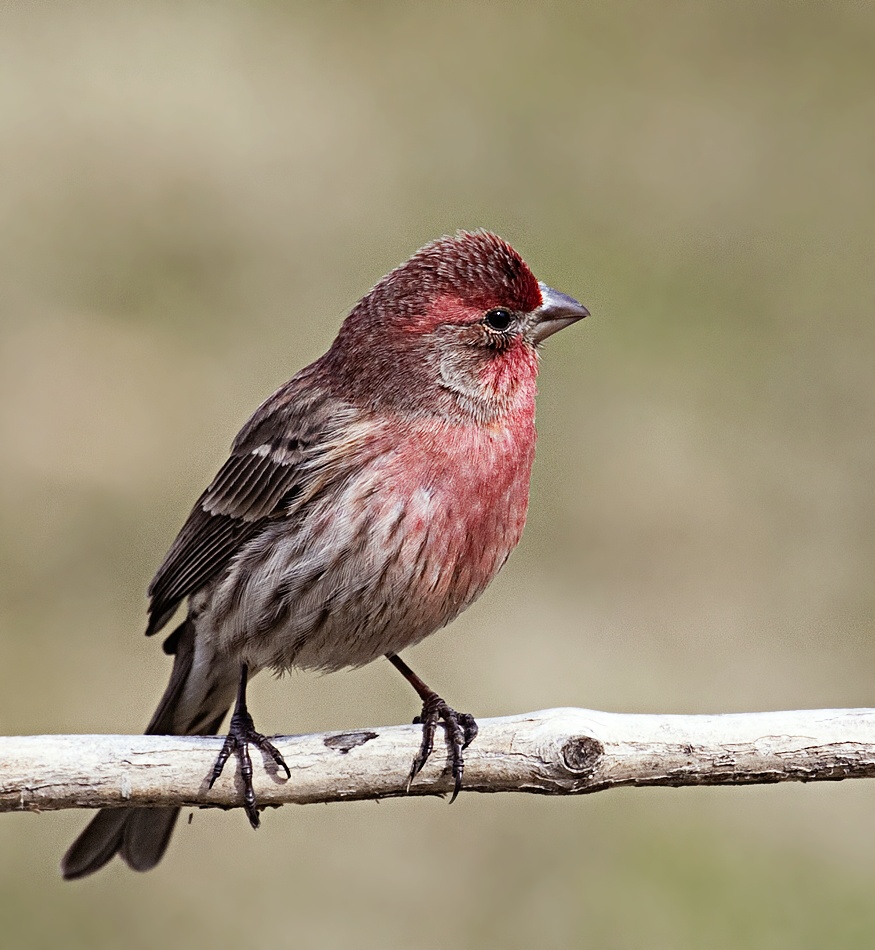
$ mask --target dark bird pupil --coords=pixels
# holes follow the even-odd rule
[[[508,310],[501,308],[497,308],[489,311],[486,315],[485,320],[488,326],[495,330],[506,330],[509,326],[512,320],[512,314]]]

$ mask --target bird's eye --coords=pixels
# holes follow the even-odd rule
[[[495,308],[490,310],[485,314],[484,323],[491,329],[497,331],[504,331],[508,329],[513,319],[513,314],[508,310],[504,308]]]

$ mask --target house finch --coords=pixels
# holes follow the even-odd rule
[[[477,734],[475,719],[451,708],[396,655],[450,622],[482,593],[519,541],[525,522],[535,442],[534,421],[538,347],[548,336],[589,314],[579,302],[538,282],[517,252],[495,234],[480,231],[442,238],[424,247],[379,282],[351,311],[328,352],[267,398],[241,430],[224,465],[194,507],[151,584],[147,636],[159,632],[187,598],[187,617],[164,642],[164,650],[175,657],[169,684],[146,731],[150,734],[214,735],[234,703],[229,731],[209,784],[215,781],[231,753],[239,759],[245,809],[253,828],[260,824],[248,748],[255,745],[291,777],[283,757],[255,728],[246,706],[247,679],[267,666],[280,673],[294,667],[326,671],[358,667],[384,655],[410,682],[422,701],[423,740],[410,772],[411,781],[429,758],[437,723],[443,722],[457,795],[463,776],[463,750]],[[95,872],[117,853],[135,870],[150,870],[165,852],[179,808],[101,810],[69,849],[61,864],[66,879]]]

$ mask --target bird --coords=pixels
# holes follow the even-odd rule
[[[216,735],[233,705],[228,732],[208,783],[212,786],[233,754],[238,763],[245,812],[253,828],[260,826],[249,749],[257,748],[291,779],[292,770],[270,740],[256,730],[245,699],[249,678],[266,668],[280,674],[293,668],[327,672],[360,667],[385,656],[419,694],[422,741],[408,776],[408,787],[432,753],[438,723],[444,728],[455,798],[463,784],[464,751],[478,733],[474,716],[456,711],[420,679],[398,654],[451,622],[485,590],[519,542],[526,519],[535,446],[535,399],[540,347],[549,336],[590,314],[581,302],[540,282],[519,254],[505,239],[482,228],[434,239],[381,279],[350,311],[328,351],[266,399],[241,429],[224,464],[195,504],[148,588],[148,637],[164,629],[182,605],[186,616],[164,641],[163,650],[174,658],[169,682],[145,734]],[[64,879],[77,879],[99,870],[117,854],[134,871],[151,870],[163,857],[181,809],[177,807],[123,808],[100,809],[61,860]]]

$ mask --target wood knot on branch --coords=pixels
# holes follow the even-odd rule
[[[573,738],[565,743],[561,750],[562,761],[567,769],[579,775],[588,775],[595,771],[605,751],[603,744],[598,740],[589,736],[582,736]]]
[[[359,731],[345,733],[328,735],[322,740],[325,746],[338,752],[344,754],[374,739],[378,738],[378,733],[371,731]]]

